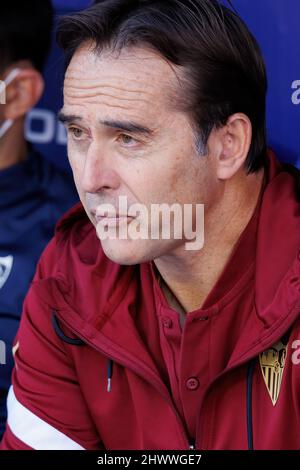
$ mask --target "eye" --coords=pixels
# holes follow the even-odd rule
[[[69,127],[68,129],[68,133],[70,133],[75,140],[80,140],[82,138],[83,134],[83,130],[79,128],[75,127]]]
[[[137,140],[135,139],[131,136],[127,134],[121,134],[118,136],[118,140],[122,143],[121,144],[128,146],[131,146],[137,143]]]

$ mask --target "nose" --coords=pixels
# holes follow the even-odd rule
[[[99,149],[99,145],[93,149],[91,145],[87,154],[86,157],[82,175],[81,184],[82,189],[84,192],[95,193],[100,191],[104,189],[111,190],[115,190],[119,188],[120,184],[120,178],[114,168],[112,168],[104,154],[104,150]]]

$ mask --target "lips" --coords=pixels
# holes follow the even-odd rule
[[[106,217],[96,216],[97,223],[100,224],[107,226],[113,227],[118,225],[121,223],[125,222],[129,223],[132,219],[133,221],[133,217],[126,216],[110,217]]]
[[[134,219],[134,217],[127,215],[129,214],[109,213],[105,212],[104,216],[103,213],[99,213],[99,211],[93,210],[91,212],[97,223],[107,226],[111,227],[115,227],[121,223],[126,222],[128,223]]]

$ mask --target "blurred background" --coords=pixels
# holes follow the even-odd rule
[[[231,0],[234,7],[250,28],[260,44],[267,65],[269,88],[267,103],[267,125],[269,146],[276,152],[280,160],[294,164],[300,168],[300,0]],[[26,128],[27,137],[41,152],[45,156],[61,168],[68,168],[68,164],[66,152],[66,135],[63,127],[57,120],[56,115],[62,104],[63,64],[63,58],[61,53],[58,49],[53,38],[53,47],[45,70],[46,86],[46,92],[43,98],[27,117]],[[83,9],[91,4],[92,0],[52,0],[58,17],[73,11]]]

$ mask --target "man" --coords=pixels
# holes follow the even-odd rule
[[[41,73],[50,45],[53,16],[51,1],[30,0],[26,2],[20,0],[1,4],[0,25],[0,79],[2,83],[1,90],[0,119],[0,280],[0,341],[2,353],[0,363],[0,437],[4,432],[6,417],[6,397],[11,381],[11,373],[13,365],[12,350],[13,340],[18,327],[24,299],[35,271],[37,262],[44,248],[53,235],[55,224],[63,212],[70,208],[76,201],[76,192],[70,176],[57,169],[34,151],[24,137],[24,121],[26,114],[38,101],[44,89],[44,83]]]
[[[2,449],[290,449],[299,447],[299,400],[300,370],[297,364],[297,339],[300,334],[299,316],[300,286],[298,171],[280,165],[271,153],[267,154],[265,136],[265,69],[258,45],[237,15],[214,0],[137,1],[105,0],[61,22],[57,37],[67,56],[63,109],[59,115],[67,127],[69,157],[81,203],[58,225],[56,235],[43,255],[24,308],[24,314],[14,347],[16,368],[8,400],[8,423]],[[175,210],[169,217],[170,238],[161,236],[168,223],[163,217],[152,218],[151,208],[156,204],[191,209],[182,228]],[[189,246],[203,229],[197,210],[205,205],[204,246],[196,251]]]

